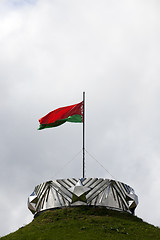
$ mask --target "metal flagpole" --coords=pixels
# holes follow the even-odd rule
[[[83,92],[83,179],[85,176],[85,92]]]

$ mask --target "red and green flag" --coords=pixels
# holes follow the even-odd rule
[[[39,121],[40,125],[38,130],[40,130],[46,128],[56,127],[63,124],[63,123],[68,122],[83,122],[83,101],[79,103],[69,106],[59,108],[49,113],[45,116],[39,119]]]

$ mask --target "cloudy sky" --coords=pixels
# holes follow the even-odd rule
[[[139,198],[139,205],[136,211],[136,215],[146,221],[160,227],[160,209],[159,205],[160,193],[160,88],[160,2],[156,0],[91,0],[4,0],[0,0],[0,109],[1,113],[0,122],[0,214],[0,236],[7,234],[32,221],[33,217],[27,207],[27,199],[37,185],[48,180],[60,178],[82,177],[82,125],[67,123],[60,127],[38,131],[38,119],[56,108],[80,102],[82,98],[82,92],[86,91],[86,150],[104,166],[103,168],[87,153],[86,158],[86,177],[92,177],[115,178],[133,187]],[[113,175],[111,177],[104,169],[104,167]]]

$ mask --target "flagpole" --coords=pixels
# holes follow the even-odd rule
[[[83,92],[83,179],[85,176],[85,92]]]

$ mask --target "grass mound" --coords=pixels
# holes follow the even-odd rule
[[[130,214],[107,209],[105,208],[96,208],[85,206],[81,206],[79,207],[67,208],[50,210],[43,212],[38,216],[29,224],[21,228],[17,231],[6,236],[1,238],[1,240],[64,240],[70,240],[74,239],[79,240],[101,240],[105,239],[110,240],[151,240],[149,239],[160,240],[160,230],[159,228],[144,222],[139,218]]]

